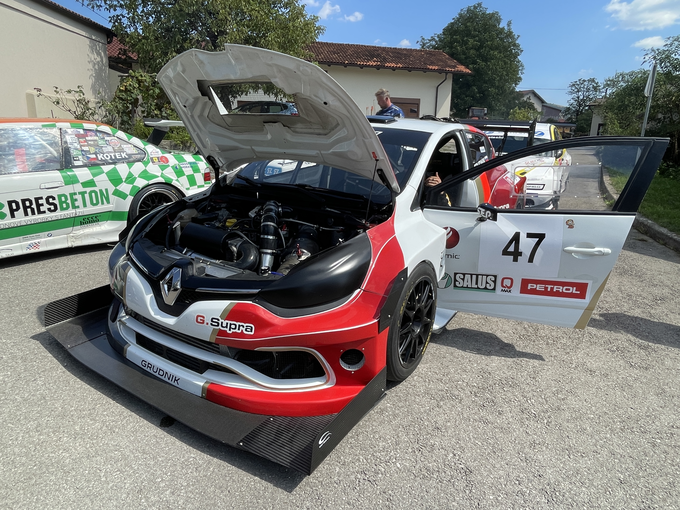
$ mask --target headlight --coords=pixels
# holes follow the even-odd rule
[[[127,275],[131,267],[131,266],[125,253],[125,247],[119,242],[114,248],[109,259],[109,263],[110,285],[112,292],[121,302],[125,303],[125,290]]]

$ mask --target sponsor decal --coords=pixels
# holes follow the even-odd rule
[[[97,153],[96,156],[97,160],[102,161],[109,161],[113,160],[126,159],[128,156],[126,152],[114,152],[110,153]]]
[[[159,157],[160,161],[163,164],[168,164],[169,162],[169,158],[168,160],[167,156],[164,155]]]
[[[152,373],[160,378],[165,380],[175,385],[179,386],[180,377],[173,374],[143,359],[141,361],[141,367]]]
[[[319,448],[320,448],[331,438],[332,434],[330,431],[325,431],[321,436],[319,439]]]
[[[545,186],[545,184],[526,184],[526,189],[529,190],[543,190]]]
[[[446,232],[446,249],[452,249],[457,246],[460,240],[460,236],[457,230],[452,227],[445,228]]]
[[[445,273],[443,277],[439,280],[438,284],[438,288],[442,289],[447,288],[448,288],[452,285],[453,281],[452,276],[447,273]]]
[[[527,295],[542,296],[584,300],[587,298],[589,282],[580,282],[557,280],[533,279],[527,279],[523,278],[521,281],[520,294]]]
[[[251,324],[231,321],[217,317],[206,317],[203,315],[198,314],[195,318],[197,324],[205,325],[212,328],[218,328],[229,333],[242,333],[250,335],[254,334],[256,328]]]
[[[80,226],[100,223],[101,219],[101,215],[92,215],[90,216],[86,216],[79,219],[79,224]]]
[[[80,209],[107,204],[111,204],[110,194],[108,189],[94,189],[85,191],[73,192],[66,194],[49,195],[30,198],[24,198],[17,200],[8,200],[6,204],[8,216],[12,219],[41,215],[63,211],[67,211]],[[0,211],[5,210],[5,204],[0,203]]]
[[[40,249],[41,247],[41,241],[36,241],[29,243],[26,247],[26,251],[35,251]]]
[[[501,277],[500,288],[500,292],[503,293],[512,293],[512,289],[514,285],[514,281],[513,278],[509,277],[503,277],[502,279]]]
[[[573,229],[575,225],[574,221],[572,219],[568,219],[566,222],[568,229]]]
[[[453,282],[454,288],[468,290],[472,290],[488,292],[495,292],[496,288],[497,275],[469,273],[454,273]]]
[[[108,144],[113,147],[119,147],[121,144],[121,142],[115,138],[110,138],[106,140]]]

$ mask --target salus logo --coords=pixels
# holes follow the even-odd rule
[[[465,273],[454,273],[454,288],[468,290],[472,290],[488,292],[495,292],[496,286],[497,275]]]

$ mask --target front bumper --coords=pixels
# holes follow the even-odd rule
[[[108,308],[112,301],[108,285],[94,290],[50,303],[45,308],[45,325],[50,333],[75,358],[89,368],[180,422],[212,438],[302,472],[309,475],[343,438],[380,399],[385,394],[386,374],[384,368],[338,413],[315,416],[283,416],[248,413],[219,405],[180,389],[144,370],[124,358],[111,347],[107,325]]]

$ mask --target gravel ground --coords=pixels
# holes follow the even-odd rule
[[[309,478],[209,439],[177,423],[80,365],[42,328],[39,318],[44,303],[107,283],[105,247],[56,252],[0,261],[0,508],[316,508],[648,508],[680,507],[680,255],[633,231],[587,330],[579,331],[459,314],[441,335],[435,336],[420,367],[405,383],[389,386],[387,396],[356,427]]]

